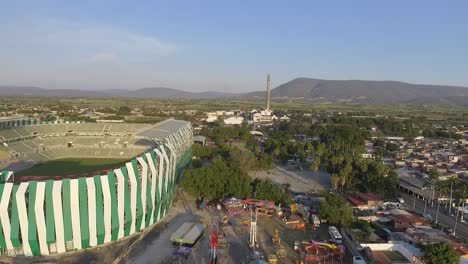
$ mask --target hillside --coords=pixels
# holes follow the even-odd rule
[[[468,88],[453,86],[412,84],[394,81],[373,81],[351,80],[326,80],[307,78],[297,78],[274,88],[271,92],[272,98],[297,98],[324,101],[337,101],[367,104],[398,104],[402,103],[429,104],[466,104],[461,98],[468,96]],[[256,92],[250,93],[245,97],[264,97],[266,92]]]
[[[174,98],[197,99],[204,99],[232,97],[234,94],[210,91],[204,92],[196,93],[175,89],[159,87],[155,88],[145,88],[134,90],[124,90],[112,89],[99,91],[72,89],[47,89],[36,87],[14,86],[0,86],[0,96],[26,96],[49,97],[85,97],[83,98],[92,97],[122,97],[145,98]]]
[[[308,78],[296,78],[271,90],[272,99],[301,99],[325,102],[347,102],[361,104],[418,104],[451,105],[468,106],[468,88],[455,86],[411,84],[397,81],[375,81],[353,80],[327,80]],[[211,91],[203,92],[192,92],[169,88],[160,87],[131,90],[123,90],[111,89],[98,91],[71,89],[47,89],[35,87],[9,86],[0,86],[0,96],[26,96],[49,97],[131,97],[135,98],[198,99],[231,98],[239,98],[251,100],[264,100],[267,92],[259,91],[242,94],[235,94]]]

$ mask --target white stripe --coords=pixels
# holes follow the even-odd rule
[[[5,181],[6,183],[13,174],[13,172],[12,171],[8,171],[6,177],[5,176]]]
[[[170,167],[172,166],[170,165],[168,157],[163,144],[162,146],[161,144],[161,149],[164,159],[166,163],[166,169],[164,173],[165,181],[165,188],[167,194],[169,191]],[[166,200],[167,202],[167,197]]]
[[[158,210],[158,219],[156,219],[156,223],[157,222],[162,218],[162,211],[161,213],[162,208],[161,204],[163,193],[162,194],[163,188],[162,184],[163,178],[163,159],[164,161],[162,154],[159,150],[160,149],[155,149],[155,152],[159,158],[158,173],[159,186],[158,187],[160,196],[160,200],[161,200],[157,209]]]
[[[20,225],[21,235],[23,246],[23,254],[26,256],[32,256],[32,252],[29,243],[28,237],[29,233],[28,226],[28,215],[26,207],[25,194],[29,184],[28,182],[22,182],[19,186],[19,187],[16,194],[16,199],[18,211]]]
[[[81,232],[80,219],[80,215],[79,208],[80,210],[79,201],[79,186],[78,179],[73,179],[71,180],[70,181],[70,200],[71,214],[72,226],[73,240],[74,248],[76,249],[80,249],[82,248],[81,241]]]
[[[66,251],[65,246],[63,218],[62,201],[62,191],[61,189],[62,185],[62,181],[58,180],[60,181],[54,181],[53,184],[53,197],[54,213],[56,242],[57,252],[59,253],[63,253]],[[64,205],[67,206],[69,205]]]
[[[125,180],[123,174],[120,169],[115,169],[117,170],[114,170],[116,177],[117,175],[117,180],[118,210],[119,226],[118,237],[119,239],[123,237],[124,235],[124,230],[125,222],[124,224],[125,214],[125,185],[128,184]]]
[[[137,160],[140,164],[142,166],[141,181],[141,199],[143,211],[142,220],[140,225],[139,230],[141,230],[145,228],[147,209],[147,202],[146,200],[147,186],[148,166],[146,162],[140,157],[138,157]]]
[[[168,169],[169,167],[168,178],[169,176],[169,181],[172,182],[174,181],[174,173],[173,166],[174,168],[174,163],[173,163],[175,159],[173,158],[174,156],[174,150],[172,147],[172,143],[170,142],[165,146],[171,151],[170,156],[168,156],[169,164]],[[170,189],[167,191],[171,192],[174,191]],[[169,201],[172,205],[172,201],[173,200]],[[167,153],[166,154],[167,156]]]
[[[8,209],[10,203],[11,195],[13,187],[13,183],[5,183],[3,192],[0,203],[0,218],[7,249],[9,250],[13,250],[14,248],[11,241],[11,227],[9,214]]]
[[[49,255],[48,244],[47,245],[46,225],[44,211],[44,204],[46,184],[45,182],[37,182],[37,190],[35,200],[35,210],[37,230],[40,249],[41,255]]]
[[[154,161],[150,153],[146,153],[147,161],[148,159],[149,166],[151,170],[151,200],[153,207],[151,212],[150,220],[150,224],[153,224],[154,222],[154,215],[156,204],[156,199],[155,195],[156,191],[156,186],[157,174],[155,166]]]
[[[88,208],[89,230],[89,245],[92,246],[96,246],[97,244],[97,240],[96,219],[96,196],[94,179],[93,177],[89,177],[87,178],[86,179],[87,188],[88,202]]]
[[[108,175],[102,175],[101,178],[101,182],[103,195],[104,219],[104,226],[105,232],[104,243],[106,243],[110,242],[112,237],[111,214],[111,199]]]
[[[134,233],[135,233],[136,218],[137,188],[136,176],[135,175],[132,164],[131,162],[126,162],[126,167],[128,172],[130,183],[130,188],[131,186],[130,193],[130,201],[132,216],[131,220],[132,219],[130,230],[130,235]]]

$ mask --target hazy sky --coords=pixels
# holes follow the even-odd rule
[[[366,1],[280,1],[264,0],[226,1],[222,0],[204,1],[83,1],[14,1],[0,0],[0,85],[26,85],[56,88],[104,89],[108,88],[131,89],[161,86],[194,91],[210,90],[237,92],[265,89],[266,72],[272,73],[272,85],[276,86],[297,77],[308,77],[330,79],[400,80],[414,83],[445,84],[468,86],[468,1],[393,0],[389,1],[370,0]]]

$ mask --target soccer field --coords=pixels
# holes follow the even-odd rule
[[[68,158],[66,159],[60,159],[49,161],[46,163],[44,163],[23,171],[15,173],[15,175],[20,176],[55,176],[79,174],[89,173],[96,172],[108,169],[115,168],[122,166],[129,159],[107,159],[85,158]]]

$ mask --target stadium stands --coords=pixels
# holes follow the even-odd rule
[[[123,123],[113,124],[99,123],[69,124],[63,123],[61,124],[43,124],[31,126],[18,127],[0,130],[0,140],[2,139],[9,144],[0,146],[0,151],[8,154],[5,159],[14,160],[18,162],[25,162],[25,166],[16,165],[14,171],[18,171],[17,168],[29,168],[31,163],[47,162],[47,160],[63,158],[132,158],[156,146],[154,141],[141,136],[135,136],[139,132],[152,127],[147,124],[127,124]]]
[[[1,162],[1,166],[7,165],[5,172],[14,176],[0,184],[0,211],[3,212],[0,227],[0,255],[19,256],[35,256],[66,253],[91,248],[120,240],[162,221],[169,211],[175,195],[175,191],[184,167],[191,162],[192,154],[193,135],[190,123],[183,121],[169,120],[153,126],[126,124],[42,124],[30,129],[1,129],[0,134],[15,141],[0,145],[0,152],[10,154],[10,160]],[[56,165],[58,175],[23,175],[11,172],[21,171],[37,165],[37,169],[49,160],[67,158],[110,158],[123,160],[124,165],[92,171],[74,173],[62,166]],[[30,133],[36,130],[40,133],[33,137]],[[157,129],[164,124],[164,129]]]

